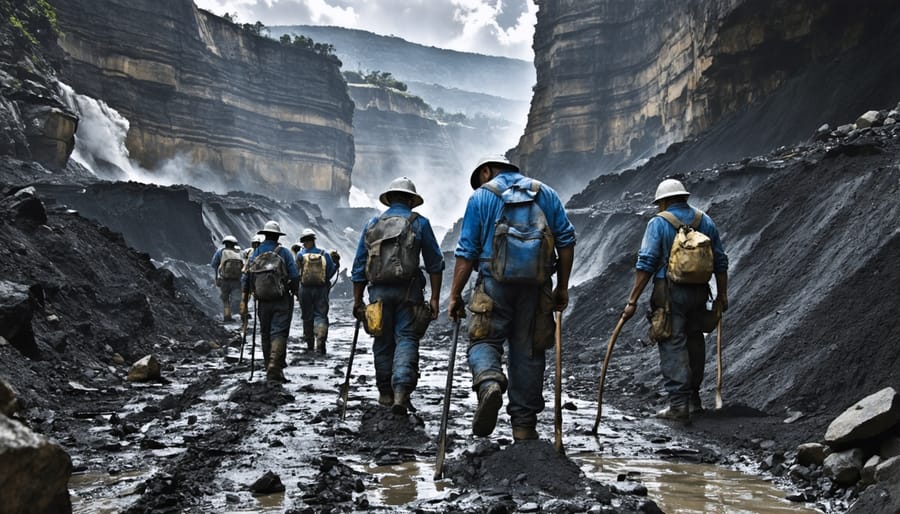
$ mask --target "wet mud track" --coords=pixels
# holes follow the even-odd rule
[[[448,453],[443,480],[433,481],[450,337],[449,326],[435,324],[421,345],[420,382],[411,400],[417,411],[400,417],[377,403],[370,338],[362,332],[353,364],[346,418],[341,422],[339,400],[353,329],[342,306],[335,306],[327,355],[306,353],[296,318],[288,350],[287,384],[266,382],[258,341],[254,377],[250,382],[250,339],[244,349],[244,363],[237,363],[239,347],[224,348],[202,360],[184,360],[171,366],[164,383],[132,386],[133,400],[122,406],[96,404],[81,421],[86,440],[63,442],[74,458],[77,472],[70,485],[76,512],[307,512],[377,510],[440,512],[655,512],[656,507],[635,466],[616,459],[663,458],[699,464],[724,461],[721,451],[678,439],[666,425],[647,423],[605,407],[599,437],[590,436],[596,405],[592,401],[568,396],[564,379],[564,442],[567,458],[557,454],[553,446],[552,366],[547,370],[546,407],[539,420],[540,440],[513,444],[508,417],[503,410],[492,438],[473,438],[470,425],[475,402],[463,351],[458,352],[448,429]]]

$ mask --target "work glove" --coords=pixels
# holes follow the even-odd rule
[[[353,314],[354,318],[362,322],[366,322],[366,307],[364,303],[356,303],[355,301],[353,308]]]

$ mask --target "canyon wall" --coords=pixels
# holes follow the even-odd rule
[[[634,164],[665,150],[670,144],[697,136],[749,106],[764,103],[770,95],[813,68],[826,66],[884,37],[895,5],[887,0],[860,3],[775,0],[651,0],[633,3],[620,0],[540,0],[534,45],[537,80],[526,130],[512,156],[533,176],[544,178],[566,193],[578,192],[591,178]],[[781,113],[774,126],[757,126],[758,133],[738,135],[707,158],[721,160],[762,152],[768,148],[807,137],[825,117],[849,118],[862,108],[860,102],[838,101],[830,91],[834,77],[826,77]],[[870,104],[885,104],[894,99],[889,83],[871,80],[875,74],[859,63],[856,90],[868,96]]]
[[[60,43],[66,54],[60,75],[77,92],[103,100],[131,121],[126,143],[132,159],[151,171],[175,160],[189,170],[192,184],[202,186],[204,173],[235,187],[283,199],[300,198],[346,204],[354,155],[352,131],[352,108],[337,58],[254,35],[223,19],[196,8],[190,0],[159,2],[152,0],[55,0],[61,32]]]

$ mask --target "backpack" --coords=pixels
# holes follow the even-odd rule
[[[686,225],[670,212],[666,211],[659,213],[658,216],[664,219],[676,229],[676,233],[672,246],[667,266],[667,276],[673,283],[694,284],[704,284],[709,281],[713,273],[713,253],[711,239],[697,229],[702,219],[703,213],[697,210],[694,218],[690,225]]]
[[[324,250],[319,250],[319,253],[308,252],[301,255],[302,267],[300,281],[303,286],[321,286],[326,285],[326,273],[327,263],[324,254]]]
[[[381,216],[369,229],[365,235],[365,245],[368,252],[365,271],[368,279],[373,285],[389,285],[408,284],[414,279],[419,268],[420,243],[416,239],[412,225],[418,217],[418,213],[411,213],[408,217],[400,216]]]
[[[283,298],[287,289],[286,284],[288,277],[287,267],[278,251],[280,246],[273,251],[264,252],[254,258],[247,271],[251,274],[253,290],[256,296],[260,301],[268,301],[279,300]]]
[[[505,283],[543,284],[552,274],[554,265],[554,238],[547,222],[545,214],[537,203],[536,198],[541,189],[541,182],[527,178],[522,178],[503,191],[492,181],[482,185],[497,196],[504,202],[501,214],[495,223],[492,244],[492,259],[490,265],[491,274],[497,281]]]
[[[228,280],[235,280],[241,277],[243,266],[243,261],[239,252],[228,248],[224,248],[221,253],[221,260],[218,269],[219,276],[223,279]]]

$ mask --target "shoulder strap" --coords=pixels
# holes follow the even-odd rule
[[[684,225],[674,214],[668,211],[663,211],[659,213],[658,212],[657,216],[665,220],[677,230]]]
[[[703,214],[703,212],[698,209],[697,209],[693,220],[691,224],[691,227],[696,230],[698,229],[702,220]]]
[[[495,181],[497,179],[493,179],[486,183],[481,186],[494,194],[499,197],[501,197],[504,190],[499,187]]]

